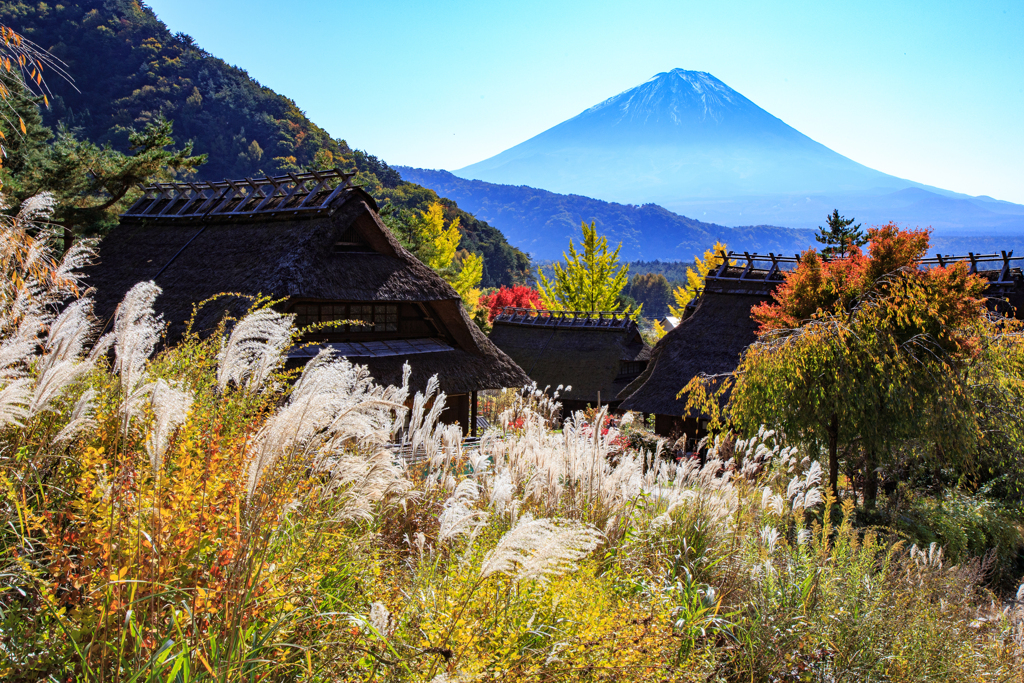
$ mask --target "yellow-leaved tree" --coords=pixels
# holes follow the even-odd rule
[[[460,266],[457,273],[447,280],[460,296],[468,308],[472,311],[477,307],[481,293],[479,286],[482,279],[483,267],[483,261],[481,256],[465,250],[460,250],[456,257],[456,261]]]
[[[571,237],[568,254],[562,253],[566,261],[564,266],[560,263],[554,264],[554,279],[550,280],[539,270],[538,287],[544,306],[550,310],[561,310],[590,312],[603,311],[616,311],[621,307],[620,294],[628,281],[628,265],[619,266],[619,252],[622,244],[609,254],[607,237],[598,237],[595,222],[588,226],[584,221],[582,225],[583,237],[583,253],[578,253]],[[634,315],[640,314],[642,306],[633,311]]]
[[[444,224],[443,206],[435,201],[424,211],[420,212],[416,226],[420,243],[419,256],[424,263],[436,271],[441,272],[450,267],[453,261],[461,235],[459,228],[460,220],[457,216],[446,228]]]
[[[439,273],[459,294],[467,308],[472,311],[476,308],[480,294],[479,286],[482,279],[483,262],[481,257],[466,250],[458,251],[458,245],[461,239],[460,220],[458,216],[445,227],[443,205],[435,201],[424,211],[417,218],[414,226],[419,245],[417,255],[425,264]]]
[[[696,270],[688,268],[686,273],[687,279],[685,284],[676,288],[673,292],[675,305],[669,305],[670,314],[680,319],[684,317],[686,306],[692,301],[699,297],[703,291],[707,274],[717,268],[724,262],[723,254],[728,254],[727,246],[723,243],[716,241],[712,248],[704,252],[703,258],[694,256]],[[735,265],[735,260],[730,260],[729,265]]]

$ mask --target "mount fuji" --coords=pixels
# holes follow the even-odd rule
[[[837,153],[791,127],[708,73],[674,69],[609,99],[493,157],[454,171],[458,177],[508,185],[525,185],[558,193],[581,195],[624,204],[655,203],[698,220],[729,225],[771,224],[800,228],[815,228],[833,208],[868,225],[891,221],[934,228],[939,235],[1024,235],[1024,206],[942,190],[874,170]]]

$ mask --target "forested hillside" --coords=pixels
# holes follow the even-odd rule
[[[179,147],[192,140],[195,154],[207,154],[207,162],[197,170],[198,178],[212,180],[281,173],[314,167],[337,167],[359,171],[358,180],[385,206],[392,203],[388,221],[400,221],[438,199],[433,191],[403,181],[385,163],[336,139],[307,118],[294,101],[257,83],[246,72],[207,53],[185,34],[172,34],[148,7],[133,0],[66,0],[60,3],[0,2],[0,23],[16,30],[66,63],[76,87],[49,75],[53,94],[49,108],[43,111],[43,124],[55,130],[62,125],[76,131],[80,137],[127,153],[130,133],[163,118],[173,121],[173,135]],[[484,287],[522,281],[528,269],[528,257],[510,246],[498,230],[460,210],[453,202],[444,202],[449,218],[460,217],[464,235],[460,247],[484,256]],[[5,134],[16,133],[8,121],[2,123]]]
[[[565,195],[525,186],[499,185],[476,180],[467,180],[444,171],[399,167],[404,179],[422,184],[459,202],[463,207],[498,227],[513,244],[540,259],[559,259],[571,236],[579,239],[581,223],[594,221],[602,234],[607,235],[611,244],[622,243],[621,256],[631,260],[689,260],[719,240],[736,249],[765,252],[794,253],[814,244],[812,231],[763,225],[732,228],[696,220],[672,212],[656,204],[632,205],[607,202],[578,195]]]

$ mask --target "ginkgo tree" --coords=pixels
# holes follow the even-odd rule
[[[457,250],[461,239],[460,220],[457,216],[445,227],[444,208],[440,202],[435,202],[413,219],[411,226],[416,240],[416,254],[425,264],[436,271],[454,288],[470,311],[476,308],[480,295],[479,287],[483,276],[483,262],[482,257],[467,250]]]
[[[570,237],[568,253],[563,253],[565,264],[555,262],[553,279],[549,279],[542,270],[538,270],[538,287],[543,304],[547,309],[588,312],[616,311],[621,307],[620,294],[628,282],[628,265],[619,265],[619,254],[621,244],[613,251],[609,251],[607,237],[598,236],[595,222],[588,226],[584,221],[582,225],[583,239],[581,244],[582,252],[577,251],[575,244]],[[640,307],[631,312],[636,316],[640,311]]]
[[[702,257],[694,256],[695,267],[687,269],[685,283],[674,290],[673,295],[675,305],[669,305],[670,314],[675,317],[681,319],[685,316],[685,310],[688,304],[698,298],[703,291],[707,275],[722,265],[728,253],[726,245],[720,241],[716,241],[712,248],[706,251]],[[730,265],[735,265],[735,261],[730,260]]]

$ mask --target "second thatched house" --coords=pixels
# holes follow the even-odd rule
[[[571,390],[560,397],[565,414],[591,406],[608,405],[614,409],[619,405],[618,394],[647,367],[651,350],[641,337],[637,324],[626,315],[617,313],[549,311],[506,307],[494,320],[490,339],[517,363],[541,387],[571,386]]]
[[[757,324],[750,316],[751,308],[770,299],[776,287],[783,281],[785,269],[795,267],[799,257],[787,257],[730,252],[723,265],[708,274],[703,294],[681,322],[661,339],[654,348],[647,369],[619,394],[620,408],[655,415],[655,431],[663,435],[700,435],[703,431],[700,416],[688,414],[685,409],[686,400],[676,396],[697,375],[719,375],[734,372],[744,350],[757,339]],[[1024,275],[1012,264],[1024,259],[1003,251],[999,254],[982,255],[970,254],[966,257],[940,256],[922,261],[922,267],[944,266],[959,260],[970,262],[970,271],[980,274],[989,281],[988,294],[990,308],[1024,318]]]
[[[410,363],[412,389],[423,390],[430,376],[437,374],[449,406],[441,419],[461,423],[466,433],[474,423],[477,390],[524,386],[529,378],[468,319],[457,293],[438,275],[401,246],[381,222],[374,200],[338,170],[214,183],[161,184],[149,187],[100,246],[100,263],[88,270],[89,284],[96,288],[96,313],[108,321],[125,293],[138,281],[152,280],[164,290],[155,305],[169,325],[168,338],[172,343],[182,335],[196,303],[225,292],[282,299],[278,309],[295,314],[297,325],[346,320],[363,324],[328,327],[306,339],[317,345],[299,352],[309,358],[325,345],[358,364],[366,365],[378,383],[400,384],[403,364]],[[237,317],[249,307],[249,299],[228,295],[202,306],[195,319],[196,330],[210,333],[227,312]]]

